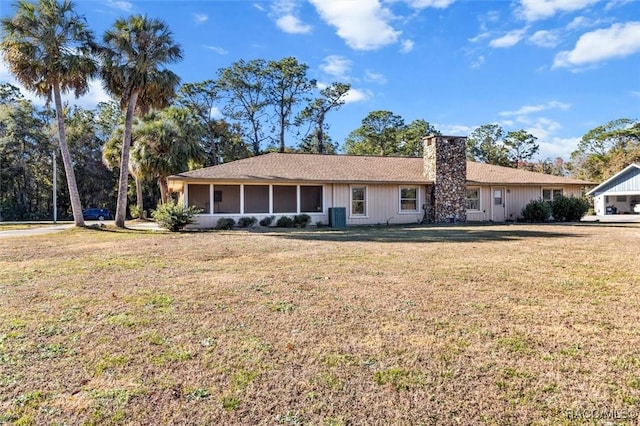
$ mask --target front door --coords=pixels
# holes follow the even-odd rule
[[[504,187],[491,187],[492,199],[492,222],[505,222],[505,191]]]

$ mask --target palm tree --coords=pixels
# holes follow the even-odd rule
[[[121,149],[124,132],[124,125],[119,125],[112,133],[110,138],[104,143],[102,150],[102,156],[103,162],[109,170],[120,166],[121,156]],[[144,176],[136,163],[129,161],[129,171],[134,178],[136,189],[136,206],[141,215],[144,209],[143,200],[143,184]],[[136,129],[132,129],[132,143],[135,144],[135,138],[133,135]]]
[[[173,174],[201,166],[204,159],[204,151],[200,143],[202,129],[196,118],[183,108],[170,108],[156,113],[152,113],[145,117],[144,122],[136,132],[137,142],[132,149],[131,155],[132,163],[136,164],[136,169],[144,176],[157,178],[161,195],[161,202],[166,204],[170,199],[167,177]]]
[[[89,52],[95,46],[92,32],[87,28],[83,18],[74,12],[74,4],[67,0],[40,0],[33,2],[19,0],[14,4],[15,16],[1,19],[3,35],[0,44],[3,57],[13,75],[29,90],[50,101],[53,94],[56,112],[60,150],[66,175],[75,225],[84,226],[81,203],[74,173],[72,160],[66,140],[63,108],[61,94],[72,90],[77,98],[89,90],[88,80],[97,73],[97,64]]]
[[[173,41],[172,34],[164,22],[141,15],[136,15],[128,18],[116,20],[112,29],[107,31],[104,36],[105,47],[103,51],[104,62],[102,71],[105,87],[111,94],[121,99],[121,109],[126,110],[124,133],[121,154],[119,184],[115,221],[117,227],[125,227],[130,148],[134,114],[143,115],[153,107],[164,107],[175,94],[175,89],[180,80],[178,76],[167,69],[161,68],[168,63],[176,62],[182,58],[181,47]]]

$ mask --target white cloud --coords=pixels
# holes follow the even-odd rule
[[[444,135],[461,136],[466,136],[472,132],[478,126],[471,126],[456,124],[434,124],[434,127],[438,130]]]
[[[477,69],[481,67],[485,62],[485,57],[481,55],[477,57],[475,61],[472,62],[471,67],[473,69]]]
[[[99,102],[108,102],[112,98],[107,94],[102,85],[102,81],[97,79],[89,80],[89,89],[88,93],[76,99],[73,93],[62,94],[63,102],[67,102],[71,105],[77,105],[87,109],[92,109],[96,107]],[[0,60],[0,83],[8,83],[20,89],[21,92],[25,99],[30,100],[34,105],[42,107],[46,102],[45,98],[36,96],[35,93],[29,91],[21,84],[20,84],[10,72],[4,61]]]
[[[640,98],[640,91],[630,91],[629,93],[631,96]]]
[[[609,59],[626,57],[635,53],[640,52],[640,22],[628,22],[623,24],[617,23],[608,28],[596,30],[582,35],[578,40],[573,50],[569,51],[562,51],[557,54],[554,61],[553,68],[565,67],[572,68],[576,68],[588,65],[592,65]]]
[[[538,135],[532,132],[529,132],[538,138],[537,142],[540,147],[538,158],[548,158],[553,159],[560,157],[564,159],[568,159],[571,157],[571,153],[576,150],[581,139],[581,137],[564,138],[552,137],[549,139],[543,139]]]
[[[525,130],[535,136],[540,140],[549,140],[552,134],[561,128],[561,125],[557,122],[548,118],[542,117],[538,117],[534,122],[534,124]]]
[[[208,16],[206,14],[198,13],[194,13],[193,15],[195,23],[197,24],[201,24],[207,21],[208,20]]]
[[[312,31],[312,27],[303,23],[298,17],[289,14],[282,16],[276,20],[277,26],[282,30],[287,33],[294,34],[306,34]]]
[[[519,11],[523,18],[528,21],[534,21],[549,18],[560,12],[572,12],[586,8],[596,3],[601,0],[520,0],[520,9]]]
[[[219,119],[223,117],[223,115],[221,111],[215,106],[213,106],[210,111],[209,117],[215,119]]]
[[[546,47],[551,48],[556,47],[559,42],[559,37],[555,32],[544,30],[539,30],[534,33],[531,37],[529,37],[528,41],[533,44],[540,47]]]
[[[228,54],[228,51],[220,47],[216,46],[209,45],[205,45],[204,47],[217,53],[221,55],[225,55]]]
[[[400,51],[402,53],[408,53],[412,51],[414,47],[415,43],[411,40],[404,40],[403,42],[402,40],[402,45]]]
[[[633,2],[635,0],[610,0],[606,5],[604,10],[609,11],[615,8],[620,7]]]
[[[278,0],[273,2],[271,9],[271,13],[275,16],[277,26],[284,32],[292,34],[306,34],[312,31],[312,26],[303,23],[297,15],[300,4],[294,0]]]
[[[470,42],[475,43],[483,40],[490,37],[491,35],[491,33],[487,31],[480,33],[474,37],[467,40]]]
[[[323,62],[320,66],[320,69],[325,73],[334,77],[342,79],[348,79],[348,76],[351,70],[351,66],[352,62],[348,59],[342,56],[338,55],[331,55],[324,58]]]
[[[108,102],[112,100],[111,96],[104,90],[101,80],[94,79],[89,82],[89,92],[85,95],[77,99],[76,100],[72,92],[63,96],[63,101],[68,101],[72,105],[77,105],[87,109],[92,109],[96,107],[99,102]]]
[[[490,41],[489,46],[495,48],[506,48],[511,47],[519,43],[523,38],[526,32],[526,28],[512,31],[501,37]]]
[[[121,0],[107,0],[106,3],[107,6],[126,12],[130,12],[133,8],[133,4],[127,1]]]
[[[610,22],[610,18],[604,19],[603,18],[597,19],[592,19],[582,16],[576,16],[567,26],[567,30],[573,30],[599,26],[605,23]]]
[[[387,79],[386,78],[383,74],[377,73],[370,71],[366,71],[365,74],[365,81],[380,84],[382,85],[387,83]]]
[[[455,0],[405,0],[411,7],[416,9],[431,8],[446,8],[455,2]]]
[[[401,32],[394,29],[390,23],[394,18],[388,8],[382,6],[379,0],[361,0],[355,1],[333,0],[310,0],[324,21],[336,28],[337,35],[345,41],[348,46],[356,50],[374,50],[397,42]]]
[[[499,115],[504,117],[517,116],[522,116],[543,111],[551,109],[560,109],[565,110],[570,108],[572,104],[569,104],[553,100],[555,101],[550,101],[544,104],[532,105],[526,105],[517,110],[513,111],[504,111],[499,113]]]
[[[259,3],[253,3],[253,7],[260,11],[264,12],[265,10],[265,8]]]
[[[373,94],[369,91],[352,88],[345,94],[344,98],[345,104],[355,103],[365,101],[371,98]]]

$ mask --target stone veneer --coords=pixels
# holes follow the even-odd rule
[[[425,138],[423,142],[424,177],[435,183],[427,189],[427,201],[425,205],[425,215],[427,220],[434,223],[455,222],[466,222],[466,137],[452,136],[431,135]]]

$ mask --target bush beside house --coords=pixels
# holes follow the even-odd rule
[[[590,206],[589,202],[583,198],[573,197],[558,196],[551,202],[540,200],[535,200],[530,202],[522,209],[521,214],[523,221],[533,223],[547,222],[552,215],[554,221],[559,222],[573,222],[581,220],[588,211]]]

